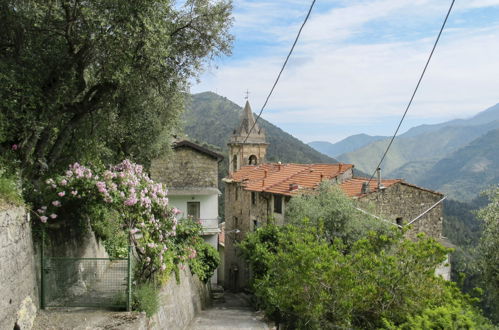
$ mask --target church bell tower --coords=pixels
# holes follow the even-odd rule
[[[229,175],[240,169],[242,166],[251,165],[258,165],[265,162],[265,157],[268,144],[266,141],[265,132],[255,121],[248,99],[242,113],[239,127],[233,131],[228,143],[229,151]]]

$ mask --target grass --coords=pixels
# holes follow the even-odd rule
[[[0,176],[0,204],[4,204],[23,205],[24,202],[21,196],[20,190],[16,183],[14,179],[2,176]]]

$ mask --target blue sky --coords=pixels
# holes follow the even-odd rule
[[[262,117],[275,124],[305,142],[320,140],[334,142],[353,134],[391,135],[405,108],[450,4],[450,0],[318,0],[292,57]],[[451,119],[468,117],[499,102],[499,0],[457,0],[446,29],[401,132],[417,125],[435,123]],[[250,102],[254,111],[259,111],[285,58],[310,5],[309,0],[234,0],[234,24],[232,29],[235,39],[232,56],[218,59],[201,75],[199,83],[193,83],[191,91],[195,93],[210,90],[227,97],[238,104],[243,104],[246,89],[250,90]]]

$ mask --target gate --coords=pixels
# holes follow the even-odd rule
[[[127,258],[80,258],[58,257],[46,257],[41,250],[41,305],[42,309],[46,307],[86,307],[111,308],[131,310],[131,301],[132,267],[131,248],[129,247]]]

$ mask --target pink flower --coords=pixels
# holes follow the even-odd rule
[[[52,202],[52,204],[53,206],[60,207],[61,205],[60,201],[56,201],[58,200]]]
[[[166,265],[164,264],[161,265],[161,269],[162,271],[166,270]]]
[[[46,216],[40,216],[40,219],[42,223],[46,223],[48,219],[48,217]]]
[[[60,181],[60,184],[63,186],[67,185],[67,183],[68,183],[66,179],[64,179]]]
[[[181,213],[182,213],[182,211],[176,208],[173,208],[173,212],[176,216],[177,215]]]
[[[46,211],[44,210],[40,208],[40,209],[37,210],[38,213],[42,214]]]
[[[134,234],[140,231],[139,229],[135,228],[134,228],[129,231],[131,232],[129,233]]]
[[[74,196],[76,196],[78,193],[78,191],[76,190],[72,191],[71,190],[71,194]]]
[[[47,206],[43,206],[40,208],[44,211],[47,210]]]
[[[124,203],[126,206],[131,206],[135,205],[138,201],[136,197],[134,196],[132,196],[128,198]]]
[[[57,214],[52,213],[50,216],[50,218],[55,219],[57,218]]]
[[[65,191],[62,191],[58,193],[58,196],[63,197],[65,196]]]
[[[12,146],[12,150],[14,150],[14,151],[18,149],[19,146],[17,144],[13,144]]]

